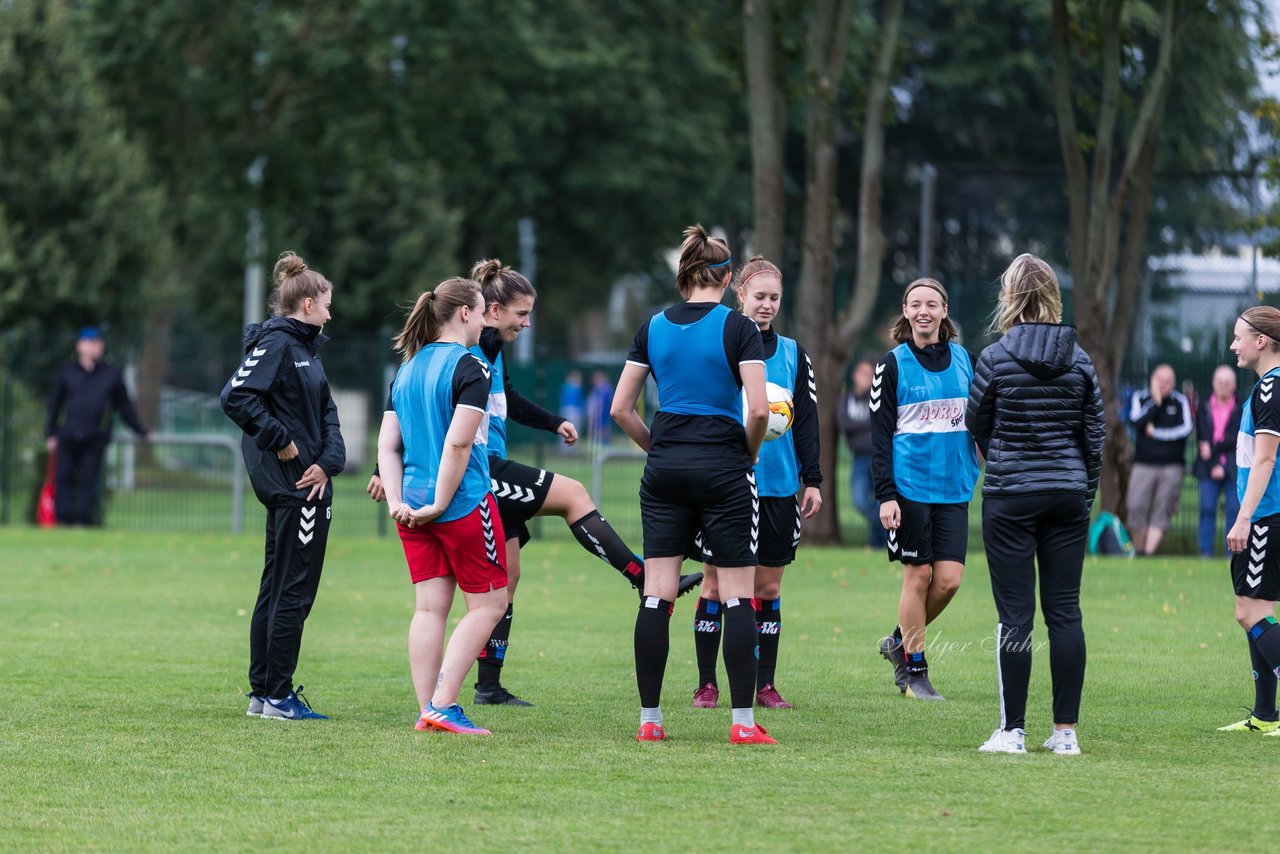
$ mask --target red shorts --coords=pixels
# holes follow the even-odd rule
[[[507,582],[505,539],[494,496],[488,492],[480,505],[470,513],[453,521],[429,524],[412,528],[397,525],[413,584],[431,579],[449,576],[454,577],[459,587],[466,593],[479,593],[505,587]]]

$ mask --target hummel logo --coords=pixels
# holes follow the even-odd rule
[[[235,378],[231,378],[231,383],[232,387],[238,387],[244,384],[245,380],[239,380]]]
[[[1269,530],[1269,526],[1254,525],[1254,532],[1259,535],[1265,535]]]
[[[472,358],[476,360],[480,367],[486,379],[490,379],[490,371],[488,366],[484,362],[484,361],[477,357],[472,354]]]
[[[258,358],[267,353],[266,349],[261,349],[255,347],[251,354],[254,358]]]

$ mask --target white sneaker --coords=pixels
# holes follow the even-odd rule
[[[1025,734],[1023,729],[1018,728],[1011,730],[997,729],[988,740],[977,749],[981,752],[1006,753],[1025,754],[1024,738]]]
[[[1070,729],[1054,730],[1050,738],[1044,742],[1043,747],[1059,755],[1080,755],[1080,750],[1075,731]]]

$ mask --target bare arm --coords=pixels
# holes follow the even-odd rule
[[[380,475],[380,487],[384,493],[388,504],[389,513],[399,521],[404,521],[401,516],[407,517],[407,511],[402,501],[403,467],[403,442],[397,415],[393,410],[384,411],[384,416],[378,437],[377,448],[378,468]]]
[[[769,411],[767,394],[765,388],[765,366],[758,361],[739,364],[739,370],[747,400],[746,416],[744,425],[749,453],[753,461],[757,460],[767,428]]]
[[[1246,489],[1237,517],[1227,536],[1227,546],[1233,552],[1242,552],[1247,549],[1252,517],[1265,493],[1275,468],[1277,449],[1280,444],[1280,434],[1258,432],[1255,436],[1254,454]]]
[[[635,408],[649,373],[649,368],[629,361],[624,367],[616,387],[610,410],[610,415],[623,431],[646,453],[650,450],[650,431]]]
[[[485,413],[472,407],[461,405],[455,408],[443,446],[433,502],[412,512],[411,526],[428,523],[440,515],[449,507],[466,470],[472,446]],[[390,496],[390,489],[384,472],[384,487]]]

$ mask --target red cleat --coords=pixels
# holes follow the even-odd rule
[[[661,741],[666,739],[667,737],[662,726],[653,722],[648,722],[641,725],[636,736],[636,740],[641,742],[652,741]]]
[[[694,691],[693,708],[716,708],[718,703],[718,689],[716,685],[708,683],[701,686]]]
[[[768,736],[765,728],[757,723],[752,727],[746,727],[735,723],[731,729],[731,744],[777,744],[776,740]]]
[[[782,698],[774,685],[772,683],[764,685],[757,693],[756,700],[757,705],[765,708],[782,709],[790,709],[794,706]]]

